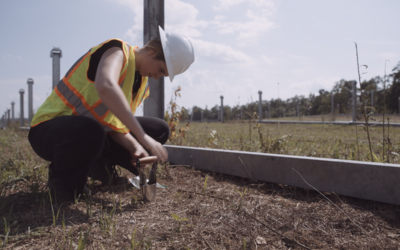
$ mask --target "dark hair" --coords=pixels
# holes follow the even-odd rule
[[[144,50],[145,49],[149,51],[153,51],[155,54],[154,59],[159,60],[165,62],[165,59],[162,46],[160,39],[156,38],[151,40],[144,46]]]

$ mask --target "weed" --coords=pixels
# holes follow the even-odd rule
[[[177,97],[181,97],[181,94],[179,93],[181,90],[180,86],[179,86],[173,90],[174,95],[172,97],[166,112],[165,113],[164,117],[169,126],[170,130],[170,135],[169,139],[170,143],[175,144],[180,144],[182,143],[182,139],[184,139],[186,133],[189,129],[190,126],[188,122],[185,127],[181,127],[177,132],[177,128],[179,124],[182,119],[183,113],[183,109],[180,109],[179,105],[177,105],[176,100]]]
[[[8,183],[8,178],[0,183],[0,213],[2,212],[3,208],[7,205],[9,201],[9,197],[6,196],[7,192],[6,188]]]
[[[152,243],[151,241],[157,237],[155,237],[145,238],[145,232],[147,228],[147,224],[145,227],[144,225],[142,232],[140,240],[137,243],[135,240],[136,232],[136,228],[134,231],[131,237],[131,245],[130,249],[132,250],[137,249],[143,245],[144,245],[145,249],[151,249],[152,247]]]
[[[90,227],[88,231],[85,234],[83,238],[82,237],[82,232],[81,230],[78,242],[78,248],[76,249],[80,250],[84,250],[85,246],[87,242],[87,239],[91,230],[92,227]]]
[[[49,191],[50,203],[52,211],[53,223],[54,228],[56,225],[56,223],[58,219],[60,211],[62,204],[60,206],[57,212],[57,214],[55,214],[53,206],[51,194],[49,189]]]
[[[84,194],[86,206],[86,211],[89,218],[92,218],[92,197],[90,194],[88,198],[85,194]]]
[[[209,175],[207,175],[204,182],[203,189],[203,194],[207,193],[206,192],[207,186],[207,182]]]
[[[116,221],[115,214],[116,206],[114,205],[109,214],[107,211],[107,209],[103,210],[102,204],[100,207],[100,216],[99,221],[101,230],[109,233],[111,229],[112,231],[112,235],[116,234],[115,233],[115,227]]]
[[[74,204],[78,204],[81,194],[77,195],[77,191],[75,188],[74,193]]]
[[[5,238],[3,242],[2,243],[0,238],[0,243],[2,246],[3,249],[7,243],[10,231],[10,227],[9,222],[5,219],[7,218],[3,217],[4,221],[4,225],[5,229],[4,228],[5,236],[4,236]]]
[[[365,122],[365,126],[364,129],[366,130],[368,138],[368,142],[369,146],[370,154],[371,161],[373,161],[373,153],[372,149],[370,136],[368,123],[369,121],[369,115],[367,115],[366,110],[366,108],[363,99],[363,90],[361,84],[361,78],[359,62],[358,56],[358,52],[357,43],[355,43],[356,52],[357,62],[358,75],[360,87],[361,95],[361,99],[363,114]],[[363,66],[368,67],[367,65],[361,65]],[[357,143],[358,145],[358,140]]]
[[[247,190],[246,188],[243,192],[239,192],[241,191],[235,189],[235,191],[237,191],[240,195],[240,199],[239,204],[237,208],[237,212],[236,210],[237,214],[241,209],[243,204],[243,200]]]
[[[243,136],[244,132],[243,121],[241,118],[240,123],[240,127],[239,142],[239,147],[242,152],[244,149],[244,140]]]
[[[178,225],[176,229],[177,232],[181,232],[182,230],[182,222],[188,221],[188,219],[184,217],[181,217],[175,214],[171,214],[172,218],[178,223]]]
[[[216,130],[212,130],[210,134],[209,133],[208,143],[207,141],[207,146],[210,148],[218,148],[220,146],[219,143],[219,138]]]
[[[62,224],[63,238],[63,245],[65,245],[65,237],[66,229],[65,222],[64,211],[63,213]]]
[[[70,241],[69,248],[67,249],[71,249],[73,244],[73,236],[71,234],[73,230],[73,226],[72,226],[68,233],[67,238],[68,239],[69,237]]]

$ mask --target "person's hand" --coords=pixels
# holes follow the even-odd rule
[[[149,152],[152,156],[157,156],[158,160],[163,162],[167,160],[168,158],[168,153],[162,144],[154,140],[153,140],[149,146],[148,150]]]
[[[136,163],[137,159],[138,159],[149,156],[148,152],[139,144],[138,144],[134,146],[134,148],[130,151],[131,157],[131,161],[132,165],[136,167]],[[143,166],[141,166],[141,168],[145,168],[149,166],[147,165]]]

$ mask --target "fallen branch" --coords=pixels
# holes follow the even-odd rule
[[[206,244],[210,249],[214,250],[205,238],[199,233],[200,236]]]
[[[371,235],[359,225],[351,219],[347,213],[334,203],[331,200],[318,190],[306,181],[303,177],[298,171],[293,168],[292,168],[303,180],[307,185],[311,187],[325,198],[332,204],[337,207],[340,211],[344,213],[351,222],[352,222],[359,228],[363,231],[369,236]]]
[[[291,239],[285,236],[271,227],[270,227],[256,218],[252,216],[243,210],[243,213],[254,220],[258,222],[272,231],[284,238],[295,243],[296,244],[306,249],[311,250],[311,249],[304,245],[293,239]]]

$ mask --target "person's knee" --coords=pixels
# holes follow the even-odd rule
[[[160,123],[160,136],[158,140],[161,144],[165,144],[168,139],[170,135],[170,130],[168,124],[163,120],[161,120]]]

